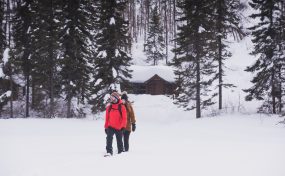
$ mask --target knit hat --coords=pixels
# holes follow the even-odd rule
[[[116,98],[118,100],[120,100],[120,94],[118,92],[114,92],[110,95]]]
[[[127,92],[125,90],[123,93],[122,91],[121,99],[124,100],[128,101],[128,99]]]

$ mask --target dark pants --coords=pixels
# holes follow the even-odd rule
[[[129,137],[131,132],[126,130],[125,130],[123,134],[124,144],[124,151],[128,151],[129,149]]]
[[[112,146],[114,133],[116,135],[116,139],[117,143],[118,153],[121,153],[123,150],[122,133],[122,131],[114,129],[114,128],[109,127],[107,130],[106,145],[106,149],[108,154],[109,153],[113,154],[113,148]]]

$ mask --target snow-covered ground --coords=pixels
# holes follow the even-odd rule
[[[247,102],[243,101],[246,94],[241,90],[251,87],[250,81],[254,75],[243,70],[254,62],[255,58],[248,53],[254,48],[249,36],[238,42],[231,42],[230,47],[233,56],[225,62],[225,82],[235,84],[235,88],[224,90],[223,99],[224,108],[223,113],[217,111],[217,104],[202,112],[204,117],[200,119],[195,119],[195,111],[186,112],[173,105],[171,98],[165,96],[131,95],[130,98],[133,102],[137,118],[137,131],[131,134],[130,141],[130,152],[104,159],[106,137],[103,128],[104,121],[101,113],[101,119],[88,113],[87,119],[38,119],[34,118],[24,119],[0,119],[0,176],[120,176],[150,176],[154,175],[173,176],[285,176],[284,166],[285,160],[285,124],[276,124],[283,119],[276,116],[259,115],[255,113],[260,101]],[[143,62],[146,58],[143,49],[143,39],[133,46],[133,61],[137,70],[143,65],[150,65]],[[246,27],[251,26],[253,21],[244,22]],[[250,9],[245,13],[247,17],[251,13]],[[169,58],[173,57],[173,53],[169,52]],[[112,146],[116,149],[115,139]],[[159,65],[164,65],[163,60]],[[0,68],[0,78],[2,72]]]
[[[217,117],[206,117],[196,120],[192,112],[185,112],[175,107],[170,98],[163,96],[140,95],[130,97],[134,102],[137,119],[137,131],[131,134],[130,152],[108,158],[103,157],[105,150],[105,135],[103,127],[103,119],[96,120],[91,118],[81,120],[75,119],[18,119],[0,120],[0,176],[92,176],[96,175],[115,176],[135,176],[158,175],[171,176],[175,175],[216,176],[284,176],[285,172],[284,166],[285,160],[285,126],[280,124],[276,125],[280,118],[260,115],[259,114],[245,115],[230,113]],[[113,146],[116,150],[115,140]]]

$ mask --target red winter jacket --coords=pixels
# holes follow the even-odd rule
[[[123,128],[126,128],[127,122],[127,114],[125,106],[123,105],[121,100],[118,100],[120,101],[116,104],[112,104],[108,106],[107,105],[106,111],[105,124],[105,128],[111,127],[115,129],[119,130]],[[121,104],[122,118],[121,115],[118,108],[119,104]],[[112,106],[112,108],[109,114],[109,107]]]

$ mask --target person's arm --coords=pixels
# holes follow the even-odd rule
[[[109,114],[109,110],[108,112],[109,107],[109,105],[106,109],[105,116],[105,126],[104,124],[105,129],[108,128]]]
[[[129,105],[130,109],[129,107],[130,111],[130,120],[132,127],[132,129],[133,133],[136,129],[136,120],[133,108],[131,104]]]
[[[127,124],[127,113],[126,108],[123,104],[121,109],[122,111],[122,121],[121,128],[126,128]]]
[[[137,122],[136,121],[136,120],[134,111],[132,105],[131,104],[129,105],[130,109],[130,120],[132,124]]]

